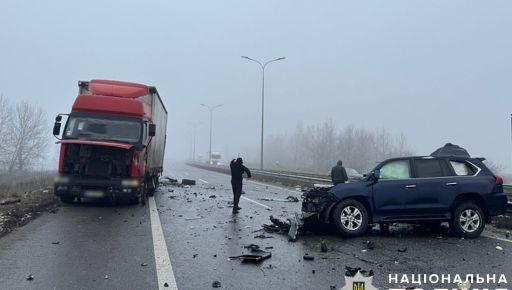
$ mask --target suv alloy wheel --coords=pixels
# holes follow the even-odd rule
[[[360,235],[366,232],[368,224],[368,213],[364,205],[358,201],[353,199],[348,199],[341,202],[334,208],[333,215],[333,220],[338,230],[343,236],[352,237]]]
[[[479,206],[471,202],[467,202],[458,206],[455,210],[450,225],[457,235],[467,238],[474,238],[479,236],[483,230],[485,226],[485,219],[482,211]]]

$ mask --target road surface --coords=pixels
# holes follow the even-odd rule
[[[295,242],[289,242],[286,236],[258,231],[264,223],[269,223],[269,215],[285,218],[300,210],[300,203],[259,200],[264,197],[285,198],[290,195],[300,197],[300,192],[291,189],[249,181],[244,184],[245,194],[241,200],[242,211],[237,215],[232,214],[229,202],[232,198],[229,176],[173,163],[166,174],[173,177],[195,179],[198,185],[189,187],[162,186],[146,206],[114,206],[98,203],[86,203],[62,206],[56,214],[46,213],[32,222],[0,239],[0,289],[211,289],[213,281],[219,281],[223,289],[322,289],[341,288],[345,283],[344,275],[346,265],[375,271],[374,285],[381,289],[400,285],[388,285],[388,274],[505,274],[507,279],[512,277],[512,243],[501,234],[486,232],[486,236],[471,241],[450,236],[444,228],[436,232],[426,231],[409,226],[395,227],[387,234],[375,230],[365,236],[352,239],[344,239],[335,234],[310,235],[302,236]],[[271,247],[272,257],[258,265],[242,263],[228,258],[248,252],[242,246],[256,243],[262,248]],[[323,240],[330,250],[323,254],[319,248]],[[305,253],[316,257],[313,261],[302,260]],[[369,240],[376,246],[371,251],[365,247]],[[273,237],[264,239],[254,237],[261,234]],[[34,280],[27,280],[27,275],[32,275]]]

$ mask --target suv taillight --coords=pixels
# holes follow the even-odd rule
[[[503,185],[503,178],[500,176],[496,175],[495,178],[495,184],[498,185]]]

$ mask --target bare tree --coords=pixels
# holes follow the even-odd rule
[[[47,116],[44,110],[40,107],[31,104],[23,100],[14,107],[12,119],[9,127],[11,128],[7,145],[7,150],[10,156],[8,167],[9,172],[26,170],[34,165],[44,157],[48,141],[47,122]]]
[[[7,99],[2,95],[0,98],[0,172],[5,171],[8,165],[10,157],[8,147],[9,142],[10,138],[11,128],[9,127],[12,123],[12,108]]]
[[[391,157],[398,157],[412,154],[408,147],[405,135],[401,134],[396,137],[384,129],[372,131],[350,125],[340,130],[336,129],[335,123],[331,120],[319,124],[303,127],[300,122],[292,136],[282,135],[276,135],[268,137],[266,144],[267,156],[266,163],[269,168],[278,163],[280,168],[286,169],[314,171],[320,173],[326,173],[339,159],[343,160],[345,165],[361,172],[366,172],[374,167],[378,162]]]

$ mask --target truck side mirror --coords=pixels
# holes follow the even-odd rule
[[[375,169],[372,173],[372,176],[376,179],[374,180],[378,180],[380,177],[380,171],[379,169]]]
[[[61,127],[61,123],[58,121],[57,120],[54,124],[53,131],[53,135],[56,136],[60,135]]]
[[[150,137],[154,137],[156,134],[156,125],[154,124],[149,124],[149,127],[148,134]]]

